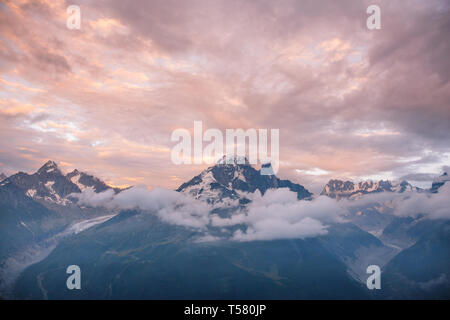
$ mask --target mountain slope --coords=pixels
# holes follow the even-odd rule
[[[42,222],[56,215],[44,206],[23,194],[22,189],[10,183],[0,189],[0,265],[8,256],[34,241],[38,241],[50,233],[51,233],[54,225]]]
[[[347,266],[349,274],[357,280],[364,284],[367,277],[366,267],[374,264],[382,267],[388,263],[398,252],[398,251],[386,245],[375,236],[361,229],[352,223],[333,224],[328,228],[328,232],[325,236],[318,237],[322,244],[329,252],[341,261]]]
[[[164,223],[153,214],[134,211],[125,211],[105,223],[63,241],[49,257],[27,269],[18,280],[15,292],[18,298],[49,299],[216,299],[289,299],[327,298],[360,299],[368,297],[365,288],[347,275],[345,265],[327,251],[317,239],[261,241],[246,242],[224,241],[204,243],[197,242],[202,233]],[[78,264],[82,271],[82,290],[68,291],[64,285],[67,275],[64,269],[71,264]]]
[[[69,195],[80,192],[80,187],[91,188],[102,191],[109,187],[98,179],[83,173],[79,173],[81,182],[77,185],[61,172],[54,161],[49,161],[32,175],[20,172],[11,176],[0,183],[0,292],[1,296],[11,280],[11,276],[15,274],[15,270],[31,262],[51,245],[57,244],[56,234],[60,234],[76,222],[87,221],[91,224],[96,222],[95,218],[114,214],[101,208],[87,208],[78,206]]]
[[[389,297],[395,296],[405,299],[450,299],[450,222],[444,221],[436,228],[429,230],[413,245],[400,253],[386,266],[384,273],[383,272],[386,285],[384,296]]]

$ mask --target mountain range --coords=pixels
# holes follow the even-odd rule
[[[402,193],[408,191],[413,191],[420,192],[424,190],[413,186],[406,181],[398,182],[393,182],[386,180],[382,180],[375,182],[370,180],[366,181],[362,181],[356,184],[351,181],[345,181],[333,179],[326,184],[320,195],[325,195],[335,199],[348,198],[356,198],[366,194],[372,193],[385,192],[395,192]]]
[[[0,186],[14,185],[24,191],[26,195],[36,200],[41,200],[62,205],[66,205],[74,202],[68,196],[74,193],[80,193],[88,188],[92,188],[96,193],[111,189],[118,193],[121,190],[117,188],[112,188],[99,179],[91,175],[81,172],[76,169],[68,174],[64,175],[54,161],[49,160],[32,175],[22,172],[17,173],[5,179],[1,182]]]
[[[389,204],[378,202],[351,206],[342,221],[329,223],[325,234],[319,236],[256,241],[234,241],[225,236],[219,240],[200,240],[212,235],[230,235],[239,230],[245,232],[248,227],[242,224],[198,229],[167,223],[152,209],[145,210],[138,208],[122,210],[78,204],[77,194],[90,189],[96,194],[112,189],[115,194],[126,194],[123,189],[112,188],[94,176],[75,170],[67,174],[62,173],[55,162],[49,161],[33,174],[17,173],[0,182],[0,293],[4,298],[59,299],[187,299],[259,299],[348,299],[449,298],[450,286],[450,233],[448,219],[428,219],[421,215],[416,217],[399,217]],[[254,192],[265,194],[270,190],[287,189],[295,193],[298,201],[313,204],[318,198],[301,185],[275,176],[265,176],[247,163],[228,163],[223,161],[199,173],[175,191],[212,206],[210,215],[216,214],[218,210],[226,210],[228,218],[250,211]],[[446,173],[435,180],[430,190],[418,189],[407,182],[369,181],[357,183],[331,179],[320,194],[333,199],[348,199],[352,203],[368,194],[378,193],[409,194],[416,193],[428,196],[438,194],[448,179]],[[383,289],[379,292],[370,291],[365,287],[366,266],[377,263],[383,270]],[[65,286],[65,268],[72,264],[80,265],[83,276],[83,290],[68,291]],[[275,217],[280,214],[275,210],[271,213]]]

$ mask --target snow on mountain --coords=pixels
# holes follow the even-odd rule
[[[356,184],[351,181],[344,181],[335,179],[331,179],[325,186],[320,195],[326,195],[332,198],[339,199],[344,198],[348,198],[353,199],[365,194],[380,192],[393,192],[402,193],[408,191],[420,191],[420,189],[411,185],[411,184],[406,181],[398,182],[386,180],[382,180],[375,182],[370,180],[366,181],[362,181]]]
[[[96,177],[83,172],[81,172],[76,169],[65,176],[73,183],[82,191],[86,190],[88,188],[92,188],[96,193],[102,192],[108,189],[113,189],[117,192],[121,190],[117,188],[113,188],[109,186],[101,180]]]
[[[55,161],[49,160],[37,171],[37,173],[42,175],[46,173],[61,173],[61,172],[56,163]]]
[[[49,160],[33,174],[29,174],[22,172],[17,173],[2,181],[1,187],[8,187],[8,184],[12,184],[20,188],[28,196],[36,200],[42,200],[49,203],[53,203],[65,206],[73,202],[73,199],[69,199],[69,195],[75,193],[79,193],[88,188],[92,188],[97,193],[113,188],[115,192],[119,192],[120,189],[110,187],[99,179],[91,175],[75,170],[65,176],[54,161]]]
[[[83,191],[87,189],[88,187],[85,185],[79,182],[79,180],[81,177],[81,173],[78,172],[78,170],[74,170],[74,171],[68,174],[67,176],[70,180],[70,181],[78,186],[81,191]]]
[[[250,165],[247,159],[229,159],[224,157],[214,166],[208,168],[187,182],[182,184],[176,191],[186,193],[197,199],[205,201],[212,204],[218,203],[235,204],[244,204],[249,201],[246,197],[246,193],[252,193],[259,190],[263,195],[267,189],[279,188],[287,188],[297,193],[298,199],[308,199],[313,195],[301,185],[293,183],[288,180],[282,180],[273,175],[261,175],[260,170],[257,170]]]
[[[64,176],[54,161],[48,161],[36,172],[32,175],[22,172],[20,172],[9,177],[2,182],[3,186],[1,187],[6,187],[10,184],[14,185],[22,189],[25,194],[34,199],[38,199],[63,205],[67,204],[69,200],[65,199],[66,196],[74,192],[80,192],[77,186],[69,182]]]
[[[6,179],[7,177],[4,173],[0,173],[0,182]]]

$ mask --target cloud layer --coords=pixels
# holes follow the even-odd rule
[[[371,204],[379,204],[386,205],[391,208],[394,215],[402,217],[411,217],[415,218],[422,216],[428,219],[450,219],[450,183],[446,183],[441,187],[439,188],[438,193],[419,192],[407,192],[403,193],[385,192],[376,193],[365,195],[355,200],[342,200],[342,205],[346,208],[359,208]]]
[[[239,241],[264,240],[313,237],[327,233],[327,224],[344,221],[340,216],[346,212],[337,201],[324,196],[319,197],[311,201],[301,201],[297,199],[297,194],[287,189],[268,190],[263,197],[258,190],[255,194],[249,195],[252,201],[246,209],[234,209],[230,218],[224,218],[212,212],[212,206],[181,193],[160,188],[149,191],[144,188],[138,188],[134,187],[115,195],[111,189],[101,193],[96,193],[89,189],[84,190],[81,194],[73,194],[78,200],[78,204],[96,207],[99,206],[117,210],[136,209],[152,214],[156,214],[162,221],[173,224],[205,231],[210,229],[225,228],[235,226],[243,227],[233,233],[229,239]],[[209,240],[222,238],[209,236]]]
[[[161,188],[157,188],[151,191],[141,187],[134,187],[115,195],[113,190],[108,190],[100,193],[96,193],[90,189],[85,190],[80,194],[73,194],[74,197],[78,198],[78,204],[96,207],[103,207],[122,210],[131,209],[135,209],[147,211],[157,215],[160,219],[166,222],[187,227],[203,229],[209,224],[209,212],[211,209],[207,204],[203,203],[181,193]]]
[[[233,239],[241,241],[282,239],[311,237],[326,234],[327,225],[331,223],[343,222],[341,217],[346,211],[338,202],[325,196],[320,196],[311,201],[298,201],[297,194],[286,189],[276,189],[274,190],[268,190],[262,197],[258,192],[253,198],[244,217],[240,218],[241,222],[249,227],[244,231],[239,230],[234,233]]]
[[[325,196],[319,196],[309,201],[297,200],[297,194],[287,189],[270,189],[263,195],[258,191],[245,196],[252,201],[244,208],[233,208],[229,217],[223,217],[212,210],[218,208],[217,204],[213,206],[184,194],[161,188],[157,188],[151,191],[144,188],[134,187],[115,195],[111,189],[101,193],[96,193],[90,189],[86,189],[80,194],[73,194],[78,200],[78,205],[99,206],[117,210],[130,209],[136,209],[151,214],[155,214],[163,221],[168,223],[196,229],[205,233],[198,241],[214,241],[227,239],[234,241],[246,241],[303,238],[314,237],[327,234],[327,228],[332,224],[346,222],[349,212],[356,208],[361,208],[371,204],[383,205],[391,208],[394,215],[402,217],[423,217],[427,219],[450,219],[450,183],[445,183],[436,194],[415,192],[396,193],[392,192],[383,192],[365,195],[353,200],[344,199],[339,201]],[[218,228],[223,234],[217,235]]]

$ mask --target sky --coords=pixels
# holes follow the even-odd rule
[[[280,168],[277,175],[299,183],[317,193],[330,178],[358,180],[407,179],[416,185],[429,186],[433,178],[450,166],[450,4],[447,0],[349,1],[320,0],[250,1],[225,0],[99,1],[0,1],[0,171],[9,175],[18,171],[35,172],[48,158],[56,161],[65,173],[75,168],[94,174],[114,186],[142,185],[174,189],[206,168],[206,164],[176,165],[171,162],[171,133],[178,128],[192,130],[194,121],[202,121],[204,128],[233,129],[263,128],[280,130]],[[366,8],[375,3],[381,8],[381,30],[368,30]],[[70,29],[66,27],[68,5],[78,5],[81,11],[81,29]]]

